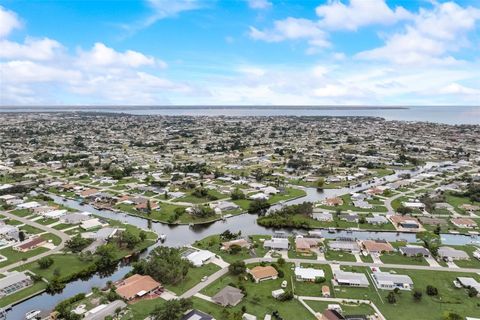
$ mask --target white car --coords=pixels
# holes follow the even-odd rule
[[[201,282],[205,282],[208,278],[209,277],[205,276],[201,278]]]
[[[281,286],[282,288],[286,288],[288,284],[286,280],[284,280],[283,282],[282,280]]]

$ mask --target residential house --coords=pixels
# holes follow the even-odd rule
[[[348,272],[340,270],[335,270],[333,276],[334,274],[334,282],[336,285],[358,287],[367,287],[369,286],[369,282],[365,274],[363,273]]]
[[[322,278],[326,277],[324,271],[320,269],[308,268],[299,267],[295,267],[294,274],[295,272],[295,277],[297,281],[306,281],[313,282],[318,278]]]
[[[267,280],[273,280],[277,279],[278,275],[278,272],[274,267],[270,266],[257,266],[255,267],[246,271],[250,274],[251,274],[256,283]]]
[[[328,212],[315,212],[315,210],[312,214],[312,218],[319,221],[325,222],[329,222],[333,221],[333,217],[332,213]]]
[[[186,312],[181,319],[182,320],[214,320],[216,319],[212,316],[201,311],[194,309]]]
[[[19,239],[19,231],[18,227],[6,224],[2,221],[0,221],[0,239],[13,240],[18,241]]]
[[[237,246],[241,248],[250,248],[251,245],[249,241],[243,238],[239,239],[233,240],[230,241],[224,242],[222,244],[221,250],[228,250],[233,246]]]
[[[421,225],[419,221],[415,218],[410,216],[406,216],[394,215],[389,217],[391,218],[390,219],[394,225],[394,226],[413,231],[417,231],[421,229]]]
[[[331,297],[330,288],[328,285],[323,285],[321,291],[322,289],[322,297],[326,298],[330,298]]]
[[[465,218],[461,217],[462,218],[453,218],[450,220],[452,224],[459,228],[463,228],[470,229],[475,228],[477,227],[477,223],[473,220],[469,218]]]
[[[372,277],[374,283],[378,289],[388,290],[392,290],[397,288],[401,290],[413,290],[413,282],[410,277],[406,275],[394,274],[386,272],[377,271],[372,273]]]
[[[113,317],[119,309],[123,309],[127,307],[127,305],[124,301],[120,300],[116,300],[106,304],[101,304],[97,306],[86,312],[83,319],[86,320],[103,320],[109,317]]]
[[[374,254],[387,253],[393,252],[395,250],[392,245],[388,242],[384,241],[364,240],[362,243],[363,248],[370,254]]]
[[[280,238],[272,237],[272,239],[264,241],[264,248],[268,249],[277,250],[288,250],[290,246],[290,242],[289,242],[288,238]]]
[[[163,289],[161,284],[148,275],[143,275],[135,274],[127,278],[119,281],[115,283],[116,289],[115,288],[116,293],[120,295],[124,299],[130,301],[135,299],[144,297],[152,293],[160,293]]]
[[[355,213],[344,213],[346,214],[341,214],[339,217],[340,220],[352,223],[358,223],[359,219],[359,215]]]
[[[474,278],[468,277],[457,277],[456,279],[463,287],[468,288],[475,288],[480,294],[480,283],[476,280]]]
[[[343,199],[339,197],[334,197],[332,198],[328,198],[324,200],[324,203],[328,206],[339,206],[343,205]]]
[[[199,267],[207,263],[214,257],[215,257],[215,254],[207,250],[195,250],[197,251],[190,252],[189,251],[187,255],[184,255],[184,258],[190,261],[195,267]]]
[[[7,273],[5,277],[0,278],[0,298],[7,296],[30,286],[33,285],[33,280],[24,272],[14,271]]]
[[[389,222],[387,218],[384,215],[374,214],[373,217],[366,217],[366,222],[373,225],[381,225],[386,224]]]
[[[331,250],[338,251],[344,251],[352,253],[359,253],[360,251],[360,247],[357,242],[353,241],[335,241],[337,240],[328,242],[328,246]]]
[[[64,216],[60,217],[60,221],[61,223],[72,224],[78,224],[84,221],[91,219],[88,215],[80,213],[69,213],[71,214],[62,215]]]
[[[443,246],[438,249],[438,256],[443,259],[446,260],[450,261],[461,260],[467,260],[471,258],[469,256],[466,252],[450,247]]]
[[[221,290],[216,294],[212,297],[212,301],[224,307],[231,306],[236,306],[243,299],[244,295],[240,289],[231,286],[227,286]]]
[[[318,243],[319,239],[312,238],[308,238],[298,237],[295,240],[295,245],[296,251],[300,253],[304,253],[308,254],[311,253],[312,248],[314,248],[318,247]]]
[[[424,247],[417,245],[408,245],[399,248],[400,253],[406,256],[411,257],[421,256],[426,257],[430,257],[431,254],[430,254],[429,250]]]
[[[22,252],[26,252],[34,249],[41,246],[46,243],[46,240],[44,239],[40,236],[36,237],[34,237],[26,240],[12,247],[14,250]]]

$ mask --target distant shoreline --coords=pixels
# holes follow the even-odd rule
[[[39,111],[51,110],[58,111],[70,110],[75,111],[90,110],[173,110],[177,109],[184,110],[192,109],[197,110],[203,110],[212,109],[216,110],[235,109],[245,109],[272,110],[276,109],[285,110],[366,110],[395,110],[410,109],[410,107],[404,106],[323,106],[316,106],[304,105],[300,106],[296,105],[261,105],[257,106],[253,105],[197,105],[193,106],[187,105],[171,105],[157,106],[153,105],[123,106],[94,106],[90,105],[86,106],[71,105],[71,106],[66,105],[64,106],[0,106],[0,112],[7,112],[2,110],[8,110],[11,112],[14,110],[22,111],[23,110],[33,110],[37,109]]]

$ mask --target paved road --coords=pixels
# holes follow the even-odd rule
[[[286,259],[286,263],[287,262],[298,264],[301,263],[326,265],[335,264],[342,266],[352,266],[369,267],[386,268],[390,268],[416,270],[438,271],[451,272],[479,273],[480,273],[480,269],[476,268],[455,268],[455,269],[444,267],[438,267],[418,265],[392,264],[381,264],[373,263],[357,262],[335,261],[309,260],[311,259]],[[274,258],[253,258],[244,260],[246,264],[257,263],[264,261],[267,262],[274,262],[278,259]]]
[[[64,248],[66,241],[70,239],[70,236],[61,231],[38,223],[30,220],[26,218],[15,215],[8,212],[2,211],[0,214],[9,218],[17,220],[23,223],[45,231],[53,234],[61,238],[61,243],[53,249],[30,258],[26,261],[21,261],[11,264],[0,269],[0,273],[4,272],[11,269],[15,268],[29,262],[35,261],[41,258],[52,254],[58,252]]]

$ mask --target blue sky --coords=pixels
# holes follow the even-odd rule
[[[432,1],[422,0],[314,0],[296,1],[251,0],[225,1],[203,0],[92,1],[24,1],[0,0],[0,105],[88,104],[123,105],[162,104],[254,104],[429,105],[478,105],[480,101],[480,2],[473,0]]]

